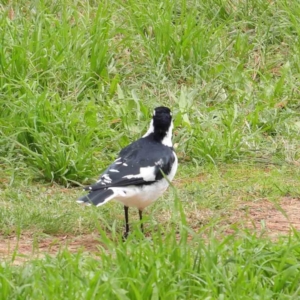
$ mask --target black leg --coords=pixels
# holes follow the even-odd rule
[[[125,218],[125,229],[124,238],[127,238],[129,233],[129,225],[128,212],[129,208],[126,206],[124,206]]]
[[[139,212],[140,224],[142,233],[144,233],[144,231],[142,219],[142,210],[139,210]]]

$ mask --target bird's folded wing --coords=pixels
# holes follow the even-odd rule
[[[98,181],[94,184],[85,188],[85,190],[95,190],[104,189],[110,187],[120,187],[132,185],[144,185],[151,184],[163,178],[164,174],[168,174],[174,161],[174,156],[165,157],[151,163],[149,161],[145,161],[123,160],[122,158],[118,158],[101,176]]]

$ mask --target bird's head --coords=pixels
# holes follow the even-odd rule
[[[170,126],[172,126],[172,114],[170,109],[166,107],[161,106],[154,109],[153,116],[153,122],[154,132],[158,132],[165,133],[169,130]]]
[[[172,140],[171,142],[173,125],[172,118],[172,114],[170,109],[166,107],[161,106],[154,109],[154,110],[150,126],[147,132],[143,137],[146,137],[152,135],[155,140],[161,142],[166,145],[172,147]]]

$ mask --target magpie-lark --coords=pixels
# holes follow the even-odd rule
[[[150,126],[148,130],[144,136],[121,150],[117,159],[109,166],[96,183],[85,188],[90,193],[79,198],[76,202],[81,203],[92,204],[100,206],[113,199],[120,202],[124,205],[125,217],[125,232],[124,236],[127,237],[129,232],[129,228],[128,211],[129,207],[138,207],[141,224],[141,229],[143,232],[142,213],[145,207],[157,200],[167,188],[170,182],[174,177],[177,169],[178,161],[172,145],[172,131],[173,127],[172,116],[170,109],[166,107],[157,107],[154,111]]]

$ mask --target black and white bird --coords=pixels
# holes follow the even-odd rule
[[[76,202],[81,203],[92,204],[96,206],[100,206],[113,199],[117,200],[124,205],[125,217],[125,232],[124,236],[127,237],[129,230],[128,211],[129,207],[136,207],[139,211],[139,215],[141,223],[141,229],[143,232],[142,213],[144,209],[159,198],[164,192],[174,177],[177,170],[178,162],[177,157],[173,149],[172,140],[172,131],[173,127],[172,116],[170,109],[166,107],[158,107],[154,110],[152,119],[148,130],[144,136],[121,150],[117,159],[109,166],[96,183],[85,188],[89,193],[79,198]]]

